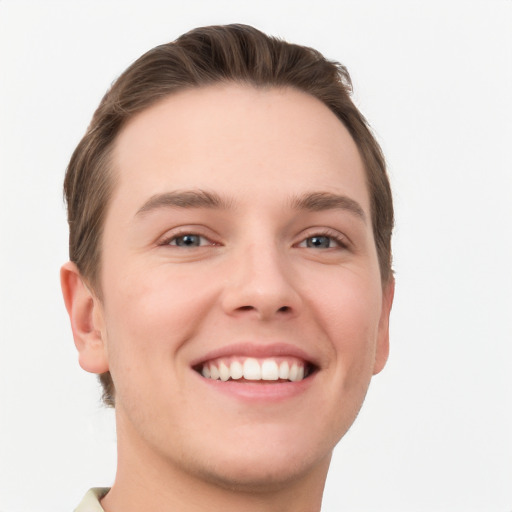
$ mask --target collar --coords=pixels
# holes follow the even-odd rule
[[[108,492],[111,488],[91,488],[86,494],[79,505],[74,512],[104,512],[104,510],[100,504],[100,499],[104,497]]]

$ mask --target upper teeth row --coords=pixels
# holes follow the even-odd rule
[[[243,378],[247,380],[263,380],[274,381],[280,379],[288,380],[293,382],[303,380],[305,372],[304,363],[283,361],[279,363],[274,359],[268,359],[258,360],[254,358],[247,358],[242,362],[234,360],[229,363],[222,360],[208,363],[203,365],[201,372],[204,377],[216,380],[226,381],[230,379],[237,380]]]

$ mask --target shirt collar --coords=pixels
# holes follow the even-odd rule
[[[108,492],[111,488],[93,488],[88,491],[79,505],[74,512],[104,512],[104,510],[100,504],[100,499],[104,497]]]

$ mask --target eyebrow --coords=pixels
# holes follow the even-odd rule
[[[222,198],[218,193],[201,190],[186,190],[184,191],[175,191],[152,195],[137,212],[136,216],[142,216],[154,210],[162,208],[197,208],[220,209],[226,210],[232,208],[232,201]],[[354,214],[366,223],[366,216],[364,211],[358,202],[346,196],[325,192],[313,192],[297,196],[292,197],[291,202],[291,207],[298,210],[321,211],[339,209],[350,212]]]
[[[159,194],[154,195],[147,200],[142,207],[138,210],[136,215],[143,215],[151,211],[162,208],[198,208],[221,209],[230,209],[231,203],[215,193],[201,190],[187,190],[185,191],[176,191]]]
[[[314,192],[291,198],[291,206],[296,209],[315,211],[321,211],[335,209],[347,211],[355,215],[365,222],[366,222],[366,215],[360,204],[356,201],[346,196],[325,192]]]

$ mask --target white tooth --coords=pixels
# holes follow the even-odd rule
[[[232,379],[237,380],[243,377],[243,367],[241,363],[237,361],[233,361],[230,366],[230,375]]]
[[[277,363],[273,360],[264,360],[261,367],[261,374],[263,380],[278,380],[279,374]]]
[[[282,361],[279,367],[279,378],[284,379],[289,379],[289,371],[290,371],[288,362],[286,361]]]
[[[201,372],[203,376],[203,377],[208,378],[211,376],[210,371],[207,365],[203,365],[202,371]]]
[[[293,382],[296,381],[297,381],[298,371],[298,365],[295,363],[293,363],[290,369],[289,378],[289,380]]]
[[[225,381],[227,381],[229,379],[230,375],[230,370],[227,365],[223,362],[221,362],[219,366],[219,368],[220,380]]]
[[[211,379],[218,380],[220,377],[219,369],[214,365],[212,363],[210,366]]]
[[[244,361],[243,368],[243,375],[245,379],[250,380],[261,380],[261,369],[260,365],[257,360],[252,358],[249,358]]]
[[[305,371],[304,366],[299,366],[298,371],[297,377],[297,381],[300,381],[304,379],[304,375]]]

